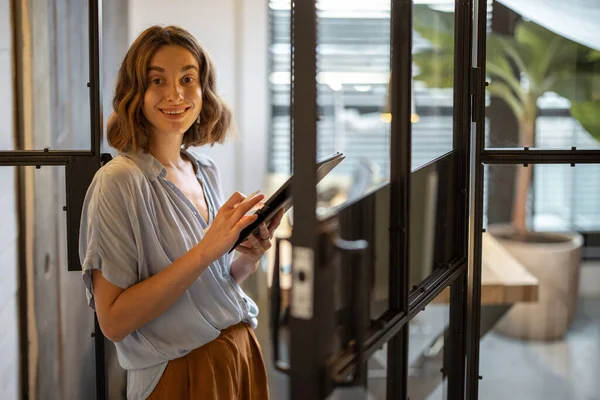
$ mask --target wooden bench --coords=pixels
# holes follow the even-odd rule
[[[506,305],[513,304],[517,302],[533,302],[537,301],[538,295],[538,280],[512,256],[507,251],[493,236],[488,233],[484,233],[482,243],[482,278],[481,297],[482,305]],[[450,289],[446,288],[432,301],[436,303],[449,303],[450,299]]]

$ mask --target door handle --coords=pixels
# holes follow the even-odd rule
[[[351,307],[352,325],[351,329],[354,340],[354,346],[356,365],[353,377],[350,381],[336,382],[340,386],[364,386],[366,374],[366,362],[364,359],[364,345],[368,327],[369,315],[369,293],[367,285],[369,284],[367,266],[365,255],[368,248],[368,242],[364,240],[358,240],[350,241],[338,237],[334,239],[334,245],[337,250],[348,255],[349,265],[351,272],[351,290],[354,295],[352,296]]]

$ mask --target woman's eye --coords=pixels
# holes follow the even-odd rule
[[[151,79],[151,83],[155,85],[160,85],[158,84],[162,83],[162,79],[158,78],[153,78],[155,79]]]
[[[187,76],[183,78],[183,82],[186,83],[192,83],[194,80],[194,78],[190,76]]]

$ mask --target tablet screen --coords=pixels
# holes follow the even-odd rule
[[[286,213],[293,204],[291,189],[292,176],[265,202],[264,207],[256,211],[258,215],[258,219],[240,233],[240,237],[229,252],[231,252],[240,244],[247,239],[248,236],[257,230],[261,223],[269,223],[276,214],[279,209],[283,208]],[[337,152],[317,162],[317,184],[338,165],[345,157],[342,153]]]

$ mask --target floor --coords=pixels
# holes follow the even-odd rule
[[[480,372],[484,379],[480,382],[480,398],[493,400],[500,399],[593,400],[600,400],[600,299],[580,299],[577,316],[565,340],[552,343],[529,343],[505,338],[492,332],[481,342]]]
[[[505,399],[518,400],[600,400],[600,298],[580,300],[576,318],[565,340],[551,343],[534,343],[508,339],[493,332],[488,333],[481,342],[480,372],[483,378],[480,382],[480,399],[487,400]],[[411,323],[409,360],[410,359],[409,395],[411,400],[431,399],[436,400],[445,398],[445,389],[438,366],[441,354],[435,354],[435,348],[429,348],[438,333],[448,321],[447,306],[430,306]],[[263,299],[257,332],[266,359],[273,400],[288,400],[288,378],[272,368],[270,340],[268,329],[268,308]],[[374,355],[369,363],[369,393],[359,392],[335,392],[329,400],[364,399],[385,400],[385,350]],[[421,355],[426,347],[431,351],[425,358]]]

